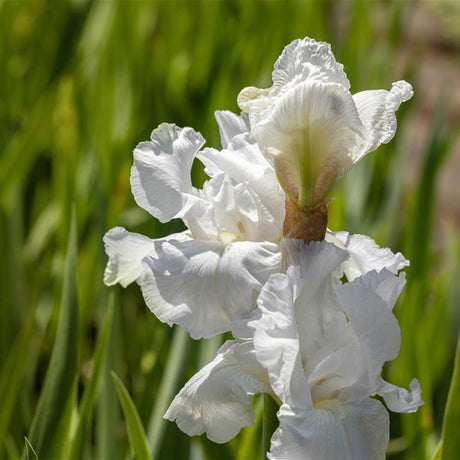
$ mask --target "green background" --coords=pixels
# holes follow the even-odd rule
[[[39,458],[91,458],[110,459],[146,456],[145,438],[156,458],[175,459],[260,458],[260,416],[255,427],[245,429],[227,445],[215,445],[203,437],[191,439],[161,417],[176,392],[214,353],[225,337],[194,342],[181,331],[161,324],[145,307],[138,286],[106,288],[102,281],[106,260],[101,238],[108,229],[118,225],[153,238],[183,229],[181,221],[162,225],[134,204],[129,179],[133,148],[163,121],[194,127],[206,137],[208,146],[220,147],[214,111],[222,108],[237,112],[236,96],[244,86],[270,87],[272,64],[290,40],[307,36],[331,43],[338,61],[343,63],[354,91],[391,87],[392,82],[403,78],[413,84],[416,96],[399,109],[397,138],[362,160],[332,192],[336,199],[329,207],[331,229],[366,234],[412,260],[407,272],[408,283],[395,309],[403,334],[401,355],[384,369],[389,381],[407,388],[412,376],[420,380],[425,404],[415,415],[391,415],[391,439],[387,454],[392,458],[429,459],[440,439],[459,326],[459,179],[460,175],[458,130],[459,74],[459,9],[455,2],[365,1],[166,1],[82,2],[10,1],[0,2],[0,305],[0,458],[20,458],[26,435]],[[199,186],[205,177],[199,164],[193,167],[193,182]],[[255,408],[260,413],[260,400],[254,399]],[[71,231],[74,211],[76,233]],[[111,377],[112,369],[123,382]],[[123,391],[125,385],[135,405]],[[25,455],[35,456],[30,446]]]

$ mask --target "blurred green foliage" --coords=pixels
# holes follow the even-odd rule
[[[330,228],[372,235],[380,244],[403,252],[413,263],[407,270],[408,284],[396,310],[404,337],[400,357],[386,369],[393,382],[406,387],[414,375],[421,381],[425,405],[415,415],[391,415],[392,429],[388,453],[392,458],[419,459],[430,457],[440,436],[459,323],[459,238],[454,232],[440,234],[434,206],[440,168],[453,152],[452,127],[441,100],[430,113],[423,156],[414,186],[408,187],[406,176],[413,163],[413,140],[417,132],[417,108],[423,95],[418,92],[418,51],[407,46],[406,30],[416,3],[356,0],[347,2],[309,1],[99,1],[75,0],[70,2],[44,1],[0,1],[0,245],[3,262],[0,266],[0,458],[18,458],[23,454],[51,459],[45,425],[38,430],[34,417],[41,409],[39,398],[71,405],[70,446],[82,458],[117,459],[129,454],[128,434],[139,440],[138,450],[144,450],[142,424],[154,458],[222,459],[259,457],[260,420],[226,445],[219,446],[202,437],[191,439],[161,417],[175,393],[196,370],[210,359],[224,338],[197,342],[161,323],[146,309],[137,286],[106,288],[101,281],[106,260],[102,242],[103,233],[117,224],[154,238],[182,229],[180,221],[162,225],[136,206],[130,192],[129,175],[132,148],[163,120],[198,129],[212,146],[219,147],[218,130],[212,114],[217,108],[237,111],[236,96],[244,86],[270,86],[272,65],[284,46],[297,37],[309,36],[332,43],[337,59],[344,64],[354,92],[371,88],[389,88],[392,81],[406,79],[414,84],[415,97],[398,111],[399,127],[395,140],[361,162],[335,190],[336,201],[330,205]],[[121,381],[118,386],[127,417],[135,421],[137,431],[127,430],[110,371],[117,373],[130,394],[139,415],[137,419]],[[76,211],[78,241],[69,244],[69,253],[78,249],[76,260],[64,263],[73,207]],[[52,360],[53,342],[65,348],[57,358],[62,374],[45,373]],[[68,299],[73,270],[76,274],[78,303]],[[206,177],[198,164],[192,177],[197,185]],[[64,394],[44,395],[47,386],[54,386]],[[116,292],[112,318],[108,291]],[[61,324],[78,312],[73,328]],[[47,413],[39,419],[43,423],[56,415]],[[26,435],[32,446],[24,450]],[[255,407],[260,412],[260,400],[255,400]],[[406,60],[399,59],[405,49]]]

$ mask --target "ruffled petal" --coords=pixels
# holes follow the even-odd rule
[[[285,251],[289,254],[286,258],[297,265],[288,269],[288,274],[295,288],[296,293],[295,308],[297,327],[301,347],[302,365],[310,387],[313,401],[326,398],[338,398],[345,401],[367,398],[371,393],[368,382],[365,353],[342,308],[338,302],[333,286],[338,283],[338,273],[342,263],[348,256],[346,252],[327,242],[317,242],[306,245],[301,241],[285,240]]]
[[[229,232],[235,235],[237,239],[249,241],[271,241],[276,242],[280,240],[281,236],[281,229],[282,221],[277,220],[270,212],[270,211],[250,184],[245,183],[235,185],[226,179],[223,183],[219,191],[213,199],[213,207],[216,224],[220,234]]]
[[[258,361],[267,369],[273,390],[280,400],[295,407],[306,408],[312,408],[312,402],[308,384],[303,371],[299,340],[294,309],[294,295],[293,286],[287,275],[278,273],[271,276],[263,288],[258,299],[258,305],[260,312],[259,318],[253,320],[248,323],[254,330],[254,345]]]
[[[167,222],[173,218],[181,216],[194,202],[195,191],[192,187],[190,173],[194,157],[205,141],[202,136],[191,128],[180,128],[172,124],[163,123],[151,133],[151,141],[139,143],[134,152],[134,164],[131,170],[131,182],[132,192],[138,205],[163,222]]]
[[[388,309],[392,310],[406,282],[405,273],[401,273],[400,275],[396,276],[384,267],[380,272],[368,272],[373,274],[372,275],[360,277],[360,280],[363,286],[371,290],[380,296],[384,301]]]
[[[316,291],[323,292],[323,284],[331,280],[334,274],[338,273],[342,264],[348,259],[349,255],[347,251],[338,247],[338,246],[325,241],[313,242],[306,244],[301,240],[285,238],[283,241],[283,252],[286,269],[291,265],[299,267],[299,283],[297,285],[298,292],[303,289],[303,285],[300,281],[303,280],[309,284],[308,295],[312,298],[316,295]]]
[[[227,442],[237,434],[242,427],[254,425],[254,415],[251,404],[252,395],[263,392],[270,392],[265,371],[256,360],[254,350],[251,343],[238,343],[234,341],[227,341],[218,352],[216,358],[193,376],[174,399],[163,418],[176,422],[179,428],[190,436],[200,435],[204,432],[210,440],[219,443]]]
[[[348,251],[350,255],[349,259],[343,264],[343,268],[348,280],[350,281],[373,270],[380,271],[385,268],[396,275],[400,270],[409,265],[409,261],[399,252],[395,254],[388,248],[380,248],[375,241],[366,236],[357,234],[352,234],[343,231],[337,232],[326,231],[326,240]]]
[[[246,113],[243,113],[239,116],[230,111],[225,110],[215,111],[215,117],[219,127],[220,136],[221,140],[222,148],[227,148],[232,139],[241,134],[248,133],[250,132],[249,119]]]
[[[253,134],[264,153],[274,165],[283,186],[300,207],[310,206],[322,200],[337,177],[344,175],[352,165],[352,156],[364,147],[365,142],[363,128],[351,95],[344,87],[334,83],[326,83],[316,80],[307,80],[306,82],[296,85],[274,101],[273,105],[264,112],[258,124],[252,126]]]
[[[378,381],[384,362],[395,359],[399,352],[401,337],[400,329],[397,321],[387,304],[374,290],[368,287],[373,285],[372,281],[365,281],[379,275],[375,272],[370,272],[360,278],[356,278],[353,282],[335,286],[338,300],[347,316],[351,326],[365,352],[366,364],[369,382],[368,395],[376,393]],[[399,284],[397,277],[387,272],[395,284]]]
[[[238,183],[242,183],[259,179],[265,175],[267,169],[271,170],[274,176],[274,171],[260,151],[259,147],[253,139],[251,143],[249,136],[238,136],[226,148],[221,151],[213,148],[206,148],[201,152],[197,156],[205,166],[205,171],[209,176],[213,177],[219,174],[224,173]],[[272,179],[276,182],[276,176]]]
[[[335,400],[331,400],[312,410],[295,410],[284,404],[277,414],[281,424],[272,437],[271,448],[268,458],[275,460],[312,460],[325,459],[330,460],[385,459],[385,450],[389,440],[389,420],[388,413],[380,402],[372,399],[368,399],[358,403],[344,405]]]
[[[280,257],[278,246],[270,243],[236,242],[225,245],[215,241],[192,240],[184,242],[169,240],[159,242],[156,246],[157,258],[149,257],[144,259],[148,275],[143,277],[141,286],[147,305],[160,320],[169,324],[178,324],[187,329],[193,338],[211,337],[216,334],[230,330],[231,320],[243,318],[251,309],[253,297],[270,275],[279,269]]]
[[[381,379],[379,388],[377,392],[378,395],[382,396],[387,406],[391,411],[401,413],[409,413],[414,412],[423,404],[423,400],[421,398],[421,388],[417,379],[413,379],[410,383],[410,392],[403,388],[398,387]]]
[[[243,239],[264,241],[269,240],[273,241],[280,240],[285,211],[285,195],[278,182],[275,172],[261,153],[257,144],[248,142],[247,136],[238,136],[230,145],[228,149],[221,151],[213,149],[206,149],[197,156],[206,166],[205,172],[214,178],[223,172],[226,176],[226,181],[233,190],[232,194],[237,195],[242,190],[251,197],[250,202],[254,203],[257,209],[257,231],[252,236],[244,235]],[[245,215],[244,205],[247,200],[235,200],[236,207],[239,213]],[[222,210],[224,215],[228,213],[228,199],[218,207],[215,207],[217,211]],[[239,219],[235,218],[235,225]]]
[[[104,283],[109,286],[118,283],[125,287],[142,277],[145,272],[145,268],[142,262],[143,258],[149,256],[156,257],[155,245],[155,241],[141,234],[131,233],[121,227],[117,227],[110,230],[105,234],[103,239],[106,253],[110,257],[104,273]],[[189,239],[188,233],[184,232],[183,233],[171,235],[165,239],[173,238],[182,241]]]
[[[343,65],[337,62],[328,43],[318,42],[308,37],[302,40],[295,40],[285,47],[282,53],[275,63],[272,75],[273,87],[266,89],[251,87],[243,89],[238,96],[238,105],[245,112],[249,113],[252,127],[259,122],[263,111],[272,103],[273,99],[281,95],[299,83],[313,80],[338,84],[348,91],[350,84],[343,69]]]
[[[272,75],[273,81],[273,86],[270,93],[271,96],[277,95],[288,87],[296,84],[301,81],[312,79],[320,80],[324,82],[331,82],[339,84],[348,90],[350,86],[342,64],[337,63],[331,49],[331,45],[324,42],[318,42],[313,39],[307,38],[295,40],[285,47],[282,53],[274,65],[274,70]]]
[[[360,118],[367,132],[368,143],[365,150],[356,153],[353,157],[353,162],[357,161],[368,152],[375,150],[380,144],[387,143],[394,137],[397,127],[397,122],[395,114],[401,103],[410,99],[413,95],[412,85],[404,81],[398,81],[392,85],[391,91],[381,90],[371,90],[358,93],[353,96]]]

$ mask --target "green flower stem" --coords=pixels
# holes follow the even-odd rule
[[[277,412],[279,408],[278,404],[277,404],[269,394],[264,394],[264,403],[263,426],[263,437],[262,441],[263,443],[262,456],[262,460],[266,460],[267,454],[270,450],[270,446],[271,438],[274,432],[278,426]]]

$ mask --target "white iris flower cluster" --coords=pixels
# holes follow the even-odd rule
[[[395,112],[401,103],[412,96],[412,86],[400,80],[389,90],[365,91],[351,96],[343,66],[336,62],[329,45],[308,38],[290,43],[275,64],[271,89],[245,88],[237,98],[243,115],[222,111],[216,113],[223,149],[204,148],[202,135],[191,129],[164,123],[152,132],[151,139],[136,146],[131,174],[132,191],[137,203],[162,223],[180,217],[188,230],[155,240],[116,227],[103,237],[109,259],[104,280],[107,285],[138,283],[148,307],[163,322],[182,326],[197,340],[231,330],[234,339],[222,345],[216,356],[185,385],[164,415],[190,436],[204,433],[212,440],[223,444],[235,436],[242,427],[253,424],[252,395],[268,392],[279,405],[279,425],[272,438],[269,459],[301,459],[383,458],[389,438],[389,417],[385,406],[374,396],[381,396],[388,409],[397,412],[413,412],[422,404],[420,386],[414,378],[408,391],[383,381],[381,374],[384,363],[398,357],[401,333],[392,310],[405,282],[404,274],[397,274],[408,262],[403,256],[381,248],[369,237],[309,228],[319,223],[308,220],[313,210],[327,207],[327,194],[336,179],[344,175],[365,154],[392,139],[396,130]],[[209,178],[199,190],[191,183],[191,167],[196,156],[204,165]]]

